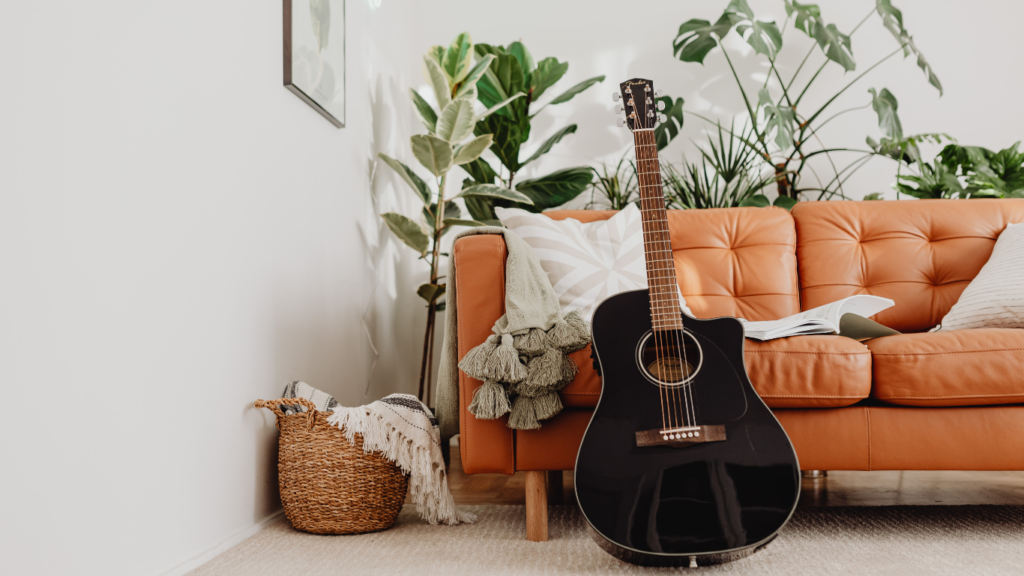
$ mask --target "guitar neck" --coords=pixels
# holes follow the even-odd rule
[[[653,327],[655,331],[683,329],[680,309],[677,283],[659,161],[653,128],[633,130],[644,237],[645,255]]]

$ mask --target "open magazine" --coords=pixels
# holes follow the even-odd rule
[[[816,334],[840,334],[860,340],[899,333],[872,321],[868,317],[893,306],[894,300],[871,295],[854,295],[780,320],[751,322],[741,319],[746,337],[762,341],[792,336]]]

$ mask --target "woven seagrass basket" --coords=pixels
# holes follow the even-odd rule
[[[328,423],[326,414],[316,410],[312,402],[302,398],[282,399],[268,401],[258,400],[253,404],[258,408],[267,408],[275,413],[280,432],[278,469],[280,494],[285,514],[295,529],[318,534],[354,534],[388,529],[394,524],[406,497],[408,480],[399,467],[378,454],[363,453],[363,437],[357,433],[355,445],[349,442],[341,429]],[[306,406],[307,412],[287,415],[280,409],[281,404]]]

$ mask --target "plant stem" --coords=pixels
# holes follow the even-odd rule
[[[901,46],[877,62],[852,80],[833,96],[803,124],[808,125],[814,121],[823,111],[843,93],[856,82],[875,68],[883,63],[903,50],[904,45]]]
[[[430,266],[430,284],[436,284],[438,279],[438,269],[439,265],[441,236],[444,228],[443,222],[445,209],[445,188],[447,173],[442,175],[438,183],[438,199],[434,225],[433,244]],[[428,401],[424,396],[425,392],[429,390],[430,384],[429,379],[433,376],[428,371],[428,358],[432,349],[433,331],[436,309],[435,301],[431,301],[428,305],[428,311],[420,378],[418,392],[418,396],[422,402]]]
[[[757,117],[756,113],[752,107],[736,71],[725,47],[723,45],[722,52],[725,57],[743,98],[747,109],[750,116],[755,134],[758,136],[758,140],[764,149],[766,158],[770,158],[770,153],[767,147],[764,136],[760,132],[757,127]],[[722,40],[719,36],[719,44],[722,45]]]

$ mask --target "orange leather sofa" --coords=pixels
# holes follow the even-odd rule
[[[1024,330],[984,329],[928,333],[946,314],[989,257],[996,239],[1008,223],[1024,222],[1024,200],[949,200],[799,203],[790,213],[776,207],[669,211],[673,255],[681,291],[697,317],[735,316],[753,320],[777,319],[854,294],[873,294],[893,299],[896,304],[873,319],[905,334],[861,342],[838,336],[802,336],[763,342],[745,340],[746,367],[753,385],[789,433],[803,470],[1024,470]],[[534,431],[512,431],[505,420],[478,420],[466,410],[480,382],[460,373],[460,451],[466,473],[527,473],[527,527],[530,540],[546,540],[546,471],[572,470],[580,441],[601,392],[601,379],[593,369],[589,347],[572,355],[581,371],[561,393],[565,410]],[[501,236],[479,235],[456,241],[459,358],[486,339],[503,309],[505,247]],[[546,213],[554,219],[575,218],[584,222],[610,218],[611,211],[560,211]]]

